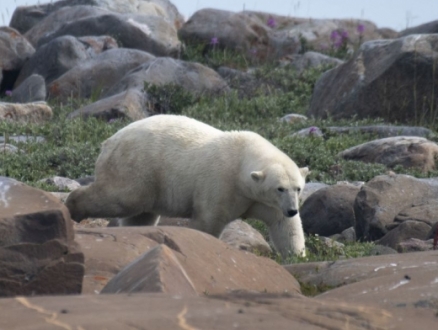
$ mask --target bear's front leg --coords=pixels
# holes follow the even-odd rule
[[[285,217],[276,221],[272,222],[269,228],[269,233],[272,241],[277,251],[282,255],[283,259],[287,257],[292,253],[296,255],[304,257],[306,256],[305,249],[305,239],[301,219],[299,213],[293,217],[289,218]]]

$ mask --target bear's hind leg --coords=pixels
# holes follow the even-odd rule
[[[106,218],[125,217],[140,213],[143,205],[135,201],[127,200],[123,200],[124,193],[114,192],[109,191],[105,185],[100,185],[94,183],[89,186],[79,188],[70,193],[66,201],[66,205],[70,212],[71,217],[74,221],[79,222],[86,218]]]
[[[158,224],[160,217],[159,215],[152,213],[141,213],[139,214],[121,219],[120,220],[119,222],[121,226],[155,226]]]

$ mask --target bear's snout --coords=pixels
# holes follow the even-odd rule
[[[296,215],[298,212],[298,211],[293,209],[289,209],[287,212],[288,217],[292,217]]]

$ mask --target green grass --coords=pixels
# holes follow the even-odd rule
[[[300,166],[308,166],[312,171],[308,179],[332,184],[339,180],[366,181],[387,171],[385,166],[344,160],[337,158],[338,153],[352,146],[369,141],[373,137],[358,133],[342,135],[331,135],[326,138],[303,138],[291,137],[292,133],[309,126],[318,126],[323,130],[329,126],[360,125],[382,123],[378,120],[347,121],[319,120],[310,119],[307,123],[290,124],[280,123],[279,118],[290,113],[306,114],[314,84],[324,70],[308,70],[299,76],[291,67],[278,67],[271,63],[260,66],[256,71],[257,83],[248,90],[240,90],[238,85],[228,95],[215,97],[202,96],[194,98],[178,86],[146,86],[147,91],[152,95],[155,109],[160,112],[183,114],[197,119],[224,130],[250,130],[259,133],[289,155]],[[49,190],[55,188],[37,183],[40,179],[56,175],[68,177],[73,179],[93,174],[95,161],[99,153],[101,143],[121,128],[128,124],[129,120],[119,120],[109,123],[94,119],[66,119],[67,114],[85,104],[85,101],[72,100],[63,105],[55,101],[51,102],[55,115],[50,122],[43,124],[20,124],[0,121],[0,135],[7,139],[13,135],[42,136],[47,141],[43,143],[37,142],[14,144],[24,152],[15,154],[0,153],[0,175],[14,178],[30,185]],[[372,246],[368,243],[358,243],[346,245],[341,254],[336,248],[326,248],[315,236],[307,239],[308,256],[304,259],[295,257],[281,261],[276,254],[271,257],[281,262],[295,262],[333,260],[368,255]],[[201,62],[215,68],[222,65],[227,65],[234,68],[246,69],[253,65],[242,55],[226,50],[212,50],[204,57],[201,48],[188,47],[184,55],[184,59]],[[426,174],[396,167],[395,172],[410,174],[417,176],[438,176],[436,171]],[[250,220],[248,221],[267,238],[267,228],[261,221]],[[342,170],[332,171],[333,165]]]

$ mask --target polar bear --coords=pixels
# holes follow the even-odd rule
[[[227,223],[239,218],[256,218],[266,223],[275,248],[284,258],[291,253],[305,256],[305,240],[300,217],[298,212],[300,192],[303,190],[308,169],[298,167],[290,158],[261,136],[250,131],[236,131],[224,132],[189,117],[173,115],[156,115],[130,124],[105,141],[95,166],[95,182],[72,192],[65,202],[75,222],[90,217],[123,217],[121,225],[155,225],[159,216],[191,218],[190,227],[218,237]]]

